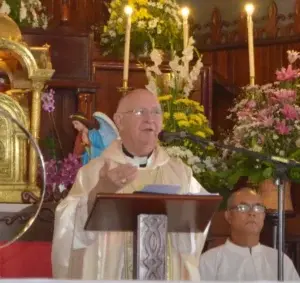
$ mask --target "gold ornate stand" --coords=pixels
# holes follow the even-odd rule
[[[11,89],[5,93],[0,93],[0,105],[7,111],[22,122],[26,129],[30,129],[32,135],[35,139],[39,140],[41,104],[41,94],[46,82],[51,78],[54,72],[50,59],[49,46],[47,45],[40,47],[31,47],[22,41],[22,34],[16,23],[12,19],[7,16],[0,14],[0,70],[5,72],[9,80]],[[1,154],[1,144],[6,145],[2,154],[3,158],[0,157],[0,202],[21,202],[21,195],[22,191],[27,190],[31,191],[39,195],[39,189],[37,186],[37,170],[38,166],[36,153],[33,148],[28,148],[28,144],[25,137],[20,134],[16,129],[16,125],[13,125],[1,117],[0,122],[0,129],[4,127],[8,133],[0,135],[0,156]]]

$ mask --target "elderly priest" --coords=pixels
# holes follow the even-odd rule
[[[228,200],[227,209],[224,216],[230,225],[231,231],[230,237],[225,244],[212,249],[201,255],[200,264],[200,272],[202,280],[213,281],[251,281],[264,280],[277,281],[277,250],[263,245],[259,243],[260,233],[263,227],[265,215],[265,210],[260,195],[253,190],[248,188],[244,188],[236,192],[234,192]],[[292,262],[288,256],[284,255],[284,281],[299,281],[299,276]]]
[[[133,275],[133,243],[132,234],[128,232],[88,232],[83,229],[88,215],[88,199],[92,200],[97,193],[133,193],[148,184],[167,184],[180,185],[182,194],[205,192],[199,183],[193,178],[191,169],[184,164],[181,160],[170,158],[166,152],[157,143],[157,137],[162,128],[162,111],[156,96],[144,89],[139,89],[131,92],[121,99],[117,111],[113,117],[120,134],[120,140],[116,140],[104,151],[100,157],[93,160],[81,168],[78,174],[74,185],[66,199],[61,202],[56,209],[54,234],[52,252],[52,262],[54,278],[100,279],[105,280],[132,279]],[[169,237],[167,265],[167,280],[188,280],[199,281],[199,260],[205,239],[203,233],[172,233]]]

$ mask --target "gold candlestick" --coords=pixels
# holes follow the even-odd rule
[[[249,61],[249,65],[250,85],[252,85],[252,87],[255,83],[255,69],[254,52],[254,48],[253,29],[253,24],[252,15],[254,11],[254,5],[252,4],[246,4],[245,6],[245,10],[247,14],[247,19],[248,39],[248,47]]]

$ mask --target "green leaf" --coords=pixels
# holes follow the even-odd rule
[[[271,178],[273,174],[273,169],[270,167],[269,167],[263,170],[263,176],[267,179]]]

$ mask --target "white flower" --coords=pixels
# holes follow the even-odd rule
[[[157,95],[157,88],[155,80],[154,81],[153,79],[149,81],[148,85],[146,85],[146,89],[150,91],[152,93],[156,95]]]
[[[188,45],[183,51],[183,56],[182,61],[187,63],[189,62],[193,59],[193,55],[194,47],[190,45]]]
[[[141,29],[146,27],[146,22],[141,20],[140,22],[139,20],[137,24],[138,28],[142,28]]]
[[[169,62],[169,65],[172,71],[175,72],[179,71],[180,66],[181,67],[179,63],[179,59],[180,60],[178,56],[175,56],[173,60]]]
[[[300,138],[298,138],[295,143],[298,148],[300,148]]]
[[[201,168],[195,165],[193,165],[192,168],[193,173],[198,174],[202,172],[204,170],[201,170]]]
[[[20,21],[24,21],[22,20],[26,19],[27,15],[27,10],[25,6],[23,1],[21,1],[20,12]]]
[[[190,78],[192,81],[196,81],[198,79],[200,71],[203,66],[203,64],[201,60],[201,59],[202,58],[198,59],[191,72],[190,73]]]
[[[160,51],[156,49],[153,49],[151,53],[150,52],[150,57],[153,62],[154,62],[155,66],[159,66],[162,62],[162,56]]]
[[[287,52],[288,56],[288,60],[290,64],[293,64],[299,57],[299,55],[300,53],[294,50],[288,50]]]
[[[66,190],[66,188],[64,184],[59,184],[58,188],[59,188],[60,193],[61,193]]]
[[[157,75],[161,75],[162,74],[158,66],[155,65],[150,67],[149,66],[148,71],[152,72]]]
[[[116,32],[112,30],[109,30],[108,32],[111,37],[116,37]]]
[[[156,19],[154,19],[150,21],[149,21],[148,25],[150,29],[152,29],[156,28],[158,21],[157,17]]]
[[[8,15],[9,15],[11,11],[10,7],[5,0],[2,2],[2,4],[0,8],[0,13],[2,13]]]

